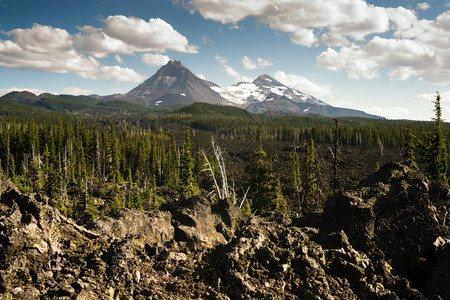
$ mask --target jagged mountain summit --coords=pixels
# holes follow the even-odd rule
[[[259,103],[265,101],[270,101],[278,97],[282,96],[295,102],[316,104],[319,105],[327,105],[326,103],[310,95],[305,94],[295,89],[287,87],[270,76],[265,74],[258,77],[252,82],[240,82],[232,86],[222,88],[217,86],[213,86],[212,89],[219,93],[224,98],[235,105],[246,107],[250,106],[255,103]]]
[[[138,86],[130,91],[126,94],[120,96],[127,100],[131,100],[138,103],[150,106],[186,105],[198,102],[204,102],[212,104],[226,104],[226,101],[216,92],[211,87],[216,85],[214,83],[201,79],[193,74],[192,72],[178,61],[169,61],[166,65],[160,68],[155,74]]]
[[[244,108],[249,111],[254,113],[258,113],[298,115],[320,115],[330,117],[352,117],[379,118],[379,116],[371,115],[362,111],[344,108],[334,107],[315,97],[304,93],[296,89],[288,87],[266,74],[257,77],[253,82],[240,82],[232,86],[223,88],[216,86],[211,88],[220,94],[220,95],[234,105]]]

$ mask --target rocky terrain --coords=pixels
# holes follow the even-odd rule
[[[230,201],[213,201],[203,197],[177,201],[168,199],[159,211],[146,212],[124,209],[115,217],[102,217],[85,226],[79,226],[55,209],[46,205],[39,195],[22,195],[11,182],[0,181],[0,294],[2,299],[263,299],[450,299],[450,271],[449,190],[447,186],[432,183],[403,165],[393,163],[384,166],[354,189],[329,198],[323,213],[291,218],[279,213],[245,218],[237,207]]]

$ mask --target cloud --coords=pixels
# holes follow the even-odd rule
[[[64,73],[73,72],[84,78],[93,78],[100,64],[98,61],[91,57],[85,56],[77,52],[74,48],[74,42],[72,36],[65,30],[37,24],[34,24],[32,28],[28,29],[15,29],[5,33],[9,36],[13,36],[13,40],[0,40],[0,65],[8,68],[39,71],[59,73]]]
[[[118,62],[116,63],[123,64],[124,62],[120,55],[118,54],[117,53],[114,57],[114,59]]]
[[[27,91],[32,93],[38,96],[41,94],[45,93],[58,94],[81,95],[89,95],[94,93],[92,90],[75,87],[66,87],[60,91],[59,92],[44,90],[33,88],[24,88],[10,87],[12,88],[4,89],[0,89],[0,97],[11,92],[18,91],[18,92]]]
[[[374,79],[379,77],[378,69],[378,65],[374,62],[368,59],[367,58],[365,53],[360,46],[353,45],[349,47],[344,47],[339,50],[339,52],[331,48],[329,48],[318,56],[315,63],[320,67],[335,71],[347,71],[349,78],[358,79],[362,78],[367,79]]]
[[[304,0],[286,0],[282,1],[274,0],[191,0],[190,10],[196,10],[206,19],[218,21],[224,24],[230,23],[234,24],[248,17],[254,17],[259,22],[267,24],[273,29],[293,34],[292,41],[300,45],[311,46],[315,44],[318,39],[315,31],[327,31],[330,36],[338,35],[351,37],[360,41],[369,34],[386,32],[389,28],[390,23],[385,9],[371,5],[362,0],[318,0],[314,1]]]
[[[297,89],[305,93],[318,97],[322,97],[331,94],[331,88],[327,85],[323,85],[315,83],[304,77],[299,75],[287,74],[282,71],[278,71],[274,74],[274,78],[285,85],[289,87]]]
[[[65,87],[59,94],[77,95],[89,95],[94,94],[94,91],[77,87]]]
[[[430,6],[427,2],[422,2],[424,3],[418,3],[417,5],[417,9],[422,10],[427,10],[431,7]]]
[[[170,58],[168,56],[157,53],[144,53],[142,56],[142,60],[144,63],[153,67],[157,67],[162,66],[166,64],[170,61]]]
[[[118,67],[109,67],[101,65],[95,58],[78,53],[74,47],[74,41],[71,35],[65,30],[36,24],[30,29],[17,29],[7,32],[7,35],[12,36],[15,40],[0,40],[0,65],[8,68],[26,70],[30,70],[55,73],[67,73],[72,72],[85,79],[96,79],[101,78],[111,80],[133,82],[137,82],[141,81],[143,77],[131,69]],[[110,74],[103,71],[109,68],[113,68],[114,72]]]
[[[314,35],[314,31],[311,29],[307,29],[301,28],[294,32],[291,38],[291,41],[295,44],[308,47],[311,47],[318,44],[318,40],[316,36]]]
[[[387,107],[389,108],[383,107],[373,107],[369,108],[363,109],[366,113],[372,114],[380,116],[383,116],[389,119],[399,119],[399,118],[403,119],[407,116],[411,114],[411,111],[405,108],[401,107]]]
[[[195,75],[197,76],[197,77],[203,80],[207,80],[205,75],[199,73]]]
[[[78,51],[86,53],[98,58],[103,58],[111,53],[132,54],[133,51],[129,45],[124,42],[120,40],[107,35],[102,29],[89,26],[85,26],[81,27],[77,27],[80,33],[75,34],[74,39],[75,37],[76,44]]]
[[[159,51],[172,50],[185,53],[197,53],[197,47],[189,44],[187,38],[176,31],[170,24],[159,18],[152,18],[147,21],[134,17],[128,17],[120,15],[116,15],[114,16],[110,16],[103,21],[106,26],[102,30],[110,37],[122,41],[135,51]]]
[[[105,79],[114,81],[123,82],[140,82],[145,81],[146,77],[139,74],[135,71],[129,68],[124,68],[117,66],[103,66],[99,68],[98,72],[99,76]]]
[[[235,70],[230,66],[228,65],[227,60],[226,58],[221,57],[218,55],[215,56],[215,57],[218,62],[221,63],[227,75],[231,76],[232,77],[237,81],[249,82],[253,80],[252,79],[248,77],[244,76],[242,76],[239,72]]]
[[[343,71],[347,72],[350,78],[361,79],[359,78],[370,79],[378,78],[381,74],[381,69],[385,67],[389,69],[388,75],[391,80],[405,80],[414,76],[434,84],[450,84],[450,54],[447,49],[450,47],[450,38],[442,36],[444,31],[450,34],[450,32],[442,29],[445,21],[443,15],[436,23],[420,22],[406,31],[399,31],[397,35],[405,37],[404,39],[387,39],[376,36],[363,46],[353,44],[347,47],[341,47],[338,52],[330,47],[316,58],[316,64],[320,67],[335,71]],[[430,35],[426,33],[435,30],[437,33]],[[436,38],[440,35],[442,39]],[[440,28],[436,28],[439,23]]]
[[[323,44],[331,47],[318,55],[316,62],[318,66],[335,71],[345,71],[351,79],[375,79],[386,73],[391,80],[406,80],[413,77],[438,85],[450,84],[450,15],[450,11],[443,12],[433,20],[419,19],[415,10],[402,7],[381,7],[371,4],[364,0],[282,0],[192,0],[187,2],[191,11],[197,11],[206,19],[218,21],[222,23],[235,25],[240,21],[251,17],[275,30],[289,33],[292,43],[306,47],[315,47]],[[418,4],[418,9],[427,9],[431,6],[426,1]],[[248,60],[246,66],[255,67]]]
[[[436,93],[424,93],[417,95],[415,98],[416,101],[426,103],[430,103],[430,108],[433,107],[432,100],[433,102],[436,98]],[[441,97],[441,105],[450,108],[450,91],[445,91],[443,92],[439,92],[439,93]]]
[[[260,69],[268,66],[272,66],[274,64],[269,60],[271,59],[263,59],[260,57],[257,58],[256,61],[252,61],[248,56],[244,56],[241,60],[242,63],[244,67],[245,68],[249,70]]]
[[[213,43],[211,39],[205,36],[202,36],[202,42],[205,46],[206,45],[208,44],[213,45]]]
[[[97,59],[106,57],[111,54],[115,54],[114,59],[120,64],[124,63],[119,54],[131,55],[140,52],[156,51],[160,53],[168,50],[172,50],[185,53],[197,53],[197,47],[189,44],[188,40],[174,29],[170,24],[159,18],[147,21],[137,18],[117,15],[111,16],[102,21],[105,25],[102,29],[89,26],[76,27],[80,32],[70,35],[67,30],[38,24],[34,24],[31,28],[23,29],[19,28],[6,32],[0,32],[11,38],[4,40],[0,39],[0,66],[15,69],[57,73],[67,73],[72,72],[85,79],[101,79],[131,82],[140,82],[145,78],[132,69],[118,66],[104,66]],[[159,54],[148,54],[142,57],[145,62],[151,65],[161,65],[161,61],[168,60],[166,56]]]
[[[75,35],[78,49],[99,58],[104,57],[111,53],[132,54],[136,52],[140,52],[157,51],[162,52],[168,50],[172,50],[184,53],[197,53],[197,46],[190,45],[186,37],[177,32],[170,24],[159,18],[152,18],[147,21],[134,17],[128,17],[120,15],[108,16],[103,22],[105,26],[101,28],[97,28],[90,26],[77,27],[80,32]]]

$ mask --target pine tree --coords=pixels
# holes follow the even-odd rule
[[[194,174],[194,159],[192,158],[191,145],[189,130],[186,130],[185,137],[183,153],[182,153],[180,161],[180,175],[181,191],[182,195],[186,198],[190,198],[198,194],[199,194],[199,189],[195,181]]]
[[[294,151],[291,151],[289,155],[289,171],[290,185],[291,189],[298,193],[302,190],[302,184],[300,166],[300,161],[298,153]]]
[[[179,182],[179,171],[178,164],[179,166],[178,159],[179,159],[178,154],[177,147],[174,135],[172,135],[170,149],[169,148],[168,159],[168,168],[167,185],[171,187],[177,187],[177,186]]]
[[[298,212],[301,208],[301,193],[303,189],[302,184],[300,165],[300,161],[298,153],[294,149],[289,155],[289,189],[290,194],[293,199],[294,203],[294,210]]]
[[[10,155],[10,160],[8,165],[9,167],[7,174],[9,174],[9,177],[13,183],[18,184],[18,182],[16,174],[16,167],[15,162],[14,155]]]
[[[272,161],[267,159],[267,154],[263,149],[259,149],[254,153],[255,160],[252,172],[252,177],[249,184],[252,202],[252,208],[257,210],[258,213],[263,213],[269,211],[277,211],[286,212],[286,204],[281,191],[281,185],[280,180],[275,178],[273,171]]]
[[[98,209],[97,206],[96,199],[86,194],[87,199],[85,199],[86,203],[86,207],[84,211],[84,218],[85,218],[84,222],[86,223],[91,221],[99,217],[100,214]]]
[[[433,130],[428,134],[429,138],[427,146],[425,148],[425,155],[427,162],[427,167],[428,173],[431,179],[437,181],[443,181],[447,182],[447,172],[448,168],[447,155],[447,146],[444,134],[443,134],[441,114],[440,98],[440,94],[437,92],[436,99],[433,103],[435,104],[435,117],[433,118],[434,124]]]
[[[127,202],[125,205],[125,207],[129,208],[133,207],[134,187],[132,177],[131,169],[129,168],[128,168],[127,187]]]
[[[303,205],[305,213],[313,212],[317,212],[323,210],[323,205],[320,193],[319,186],[319,179],[320,175],[319,168],[319,163],[317,155],[317,151],[314,145],[314,141],[311,137],[307,146],[306,153],[305,170],[303,184],[303,199],[304,197]]]
[[[112,201],[110,204],[110,210],[113,215],[117,214],[123,207],[123,203],[121,194],[120,187],[117,185],[115,185],[114,190],[114,196]]]
[[[403,158],[404,160],[406,165],[407,165],[413,170],[418,171],[419,169],[414,155],[414,151],[416,147],[416,143],[417,139],[415,135],[412,133],[411,129],[407,128],[406,131],[406,139],[404,145],[403,144],[404,150]]]

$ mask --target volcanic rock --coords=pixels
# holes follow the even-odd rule
[[[0,296],[11,299],[190,299],[442,299],[449,298],[450,242],[447,186],[430,182],[421,175],[400,164],[388,164],[363,182],[354,190],[330,198],[322,215],[291,218],[280,213],[244,218],[238,207],[229,200],[213,200],[200,196],[191,199],[169,200],[157,211],[140,211],[123,209],[115,216],[102,217],[85,226],[79,226],[34,194],[23,194],[11,183],[0,180]]]

